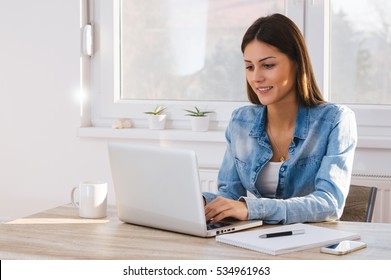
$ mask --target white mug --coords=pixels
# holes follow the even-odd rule
[[[85,218],[102,218],[107,216],[107,183],[89,182],[81,182],[78,186],[73,188],[71,192],[71,199],[72,203],[75,207],[79,208],[79,216]]]

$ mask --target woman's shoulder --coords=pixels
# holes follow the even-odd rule
[[[264,112],[265,107],[260,105],[245,105],[245,106],[235,109],[232,114],[232,118],[234,119],[245,120],[249,119],[253,121],[254,121],[254,118],[258,116]]]
[[[319,110],[332,111],[339,111],[350,110],[350,108],[345,105],[336,103],[329,102],[325,102],[325,103],[320,104],[313,107],[313,109]]]
[[[337,118],[338,119],[344,117],[348,115],[354,116],[353,112],[348,106],[340,104],[327,102],[313,107],[311,109],[313,115],[321,117],[333,121]]]

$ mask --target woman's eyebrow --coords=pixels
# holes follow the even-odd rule
[[[273,56],[269,56],[264,58],[263,58],[257,61],[260,62],[261,62],[268,59],[273,58],[277,58]],[[249,60],[244,59],[245,62],[251,63],[251,61]]]

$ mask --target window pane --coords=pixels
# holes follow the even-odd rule
[[[331,25],[330,32],[331,39],[330,92],[330,100],[334,102],[364,104],[391,104],[391,1],[387,0],[331,0],[331,6],[330,21]]]
[[[242,37],[245,31],[254,20],[261,16],[276,12],[284,13],[284,0],[184,0],[122,0],[121,51],[121,99],[128,99],[193,100],[218,101],[246,101],[244,64],[240,48]]]

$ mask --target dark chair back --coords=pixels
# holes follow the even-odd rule
[[[342,221],[370,222],[372,221],[373,212],[375,204],[376,198],[377,188],[375,187],[359,186],[355,185],[351,185],[343,213],[340,219]]]

